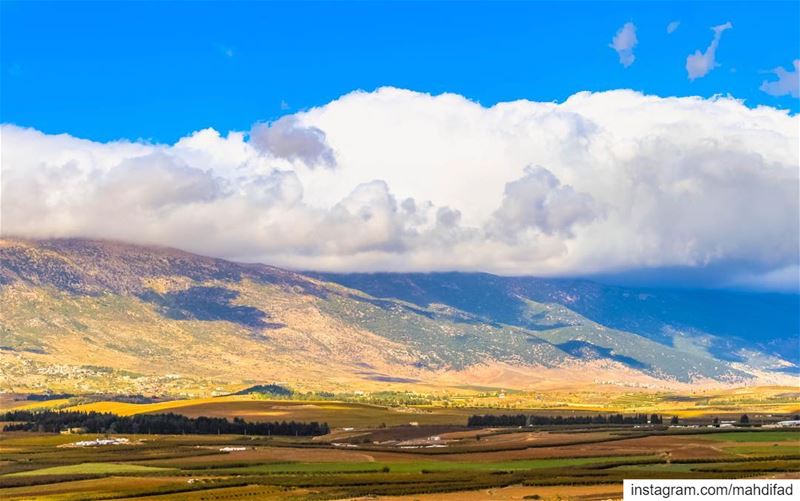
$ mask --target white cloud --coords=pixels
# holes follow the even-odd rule
[[[794,71],[788,71],[781,67],[775,68],[772,72],[779,78],[775,81],[763,81],[759,89],[769,94],[775,96],[779,96],[790,95],[795,98],[800,97],[800,59],[793,61]]]
[[[732,24],[729,21],[724,24],[712,27],[714,34],[712,41],[705,51],[701,53],[698,49],[694,54],[687,56],[686,65],[689,80],[693,80],[703,77],[719,65],[716,61],[715,57],[722,33],[726,30],[732,28]]]
[[[680,21],[675,20],[671,22],[667,25],[666,30],[668,34],[672,34],[674,32],[678,29],[680,25]]]
[[[635,62],[635,57],[633,53],[633,48],[637,45],[636,26],[631,22],[627,22],[618,30],[609,47],[615,50],[618,54],[620,63],[626,68]]]
[[[775,288],[798,266],[800,216],[798,115],[764,106],[752,109],[731,98],[663,98],[627,91],[576,94],[561,104],[519,101],[485,107],[452,93],[435,96],[385,87],[375,92],[353,92],[321,107],[280,119],[278,138],[234,131],[224,136],[211,129],[195,132],[171,146],[124,142],[99,143],[7,125],[2,126],[2,234],[34,237],[91,236],[174,246],[204,254],[304,269],[339,270],[480,270],[509,274],[558,275],[674,267],[729,269],[722,281]],[[336,159],[336,168],[314,168],[326,154]]]

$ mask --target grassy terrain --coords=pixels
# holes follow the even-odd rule
[[[709,440],[740,442],[774,442],[798,440],[798,434],[794,432],[778,431],[766,431],[748,432],[738,431],[740,432],[716,433],[708,436]]]
[[[229,417],[238,416],[250,421],[280,421],[285,420],[326,422],[335,427],[358,427],[378,424],[395,425],[407,424],[414,421],[424,424],[465,424],[467,417],[471,412],[467,409],[401,409],[365,404],[323,401],[254,400],[246,396],[183,400],[150,404],[133,404],[114,402],[99,402],[68,407],[67,410],[110,412],[121,415],[129,415],[145,413],[174,412],[190,416]]]
[[[34,401],[28,402],[24,401],[17,405],[9,405],[9,407],[13,407],[14,410],[37,410],[58,408],[70,405],[70,400],[65,398],[60,399],[55,399],[43,401]],[[10,401],[9,404],[13,404]]]
[[[793,413],[800,411],[796,400],[775,397],[786,393],[779,388],[768,387],[760,390],[758,400],[754,394],[759,389],[748,389],[748,395],[737,395],[740,399],[737,406],[715,404],[717,400],[733,397],[732,392],[717,392],[703,397],[703,401],[694,401],[679,405],[669,401],[671,394],[632,393],[620,395],[608,394],[602,403],[599,394],[585,398],[599,400],[596,405],[574,402],[576,395],[562,396],[557,393],[531,396],[520,393],[509,393],[502,399],[496,398],[497,391],[483,397],[453,398],[435,401],[427,405],[384,405],[369,402],[380,398],[368,394],[357,396],[361,401],[286,399],[275,400],[251,395],[242,395],[173,400],[139,404],[103,400],[85,403],[62,399],[31,403],[24,401],[5,401],[4,405],[12,409],[51,408],[79,411],[111,412],[123,416],[146,413],[174,412],[190,416],[241,417],[251,421],[293,420],[327,422],[333,427],[365,427],[381,425],[396,426],[416,422],[422,425],[464,425],[468,416],[475,414],[519,413],[549,415],[584,415],[598,413],[636,412],[655,413],[691,418],[703,416],[720,416],[737,419],[742,412],[749,412],[753,420],[764,414]],[[425,398],[424,394],[414,394],[407,398]],[[748,441],[741,433],[736,433],[739,440]]]
[[[89,412],[108,412],[122,416],[128,416],[136,414],[166,412],[174,412],[182,408],[196,406],[211,403],[224,408],[227,402],[234,402],[243,398],[241,397],[216,397],[214,398],[204,398],[168,401],[151,403],[137,404],[124,402],[110,401],[101,401],[84,404],[75,405],[64,408],[63,410]]]
[[[169,469],[165,468],[126,464],[108,463],[83,463],[71,465],[50,467],[41,469],[8,474],[8,476],[61,475],[74,475],[79,474],[102,475],[113,474],[136,473],[151,473],[163,471],[169,471]]]
[[[732,454],[754,456],[766,456],[785,455],[800,454],[800,442],[797,442],[793,445],[780,445],[774,444],[771,446],[757,446],[731,447],[725,449]]]
[[[489,462],[441,461],[412,461],[392,463],[384,462],[334,463],[329,462],[315,463],[282,463],[240,467],[214,471],[215,473],[238,474],[297,473],[341,473],[364,472],[423,473],[449,471],[509,471],[553,468],[622,462],[636,462],[656,459],[656,456],[615,456],[609,457],[541,459]]]

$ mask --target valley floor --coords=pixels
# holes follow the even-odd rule
[[[195,415],[212,414],[234,416],[247,409],[247,419],[276,420],[275,412],[284,412],[287,419],[340,416],[329,435],[314,437],[211,435],[109,435],[129,440],[124,444],[82,447],[78,442],[94,439],[101,435],[5,432],[0,435],[0,495],[3,499],[69,501],[102,499],[181,500],[268,499],[304,500],[345,499],[423,500],[604,499],[620,497],[623,478],[716,478],[797,477],[800,470],[800,430],[779,428],[730,428],[596,425],[490,428],[464,427],[467,409],[450,409],[445,412],[415,415],[363,404],[268,401],[224,401],[172,407],[170,411]],[[388,420],[398,414],[406,421]]]

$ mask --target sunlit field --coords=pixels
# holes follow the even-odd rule
[[[430,398],[426,392],[386,392],[380,398],[368,393],[361,395],[342,395],[346,400],[305,399],[301,396],[283,399],[270,399],[260,395],[235,395],[190,399],[178,399],[149,403],[133,403],[105,400],[101,397],[61,399],[33,402],[5,397],[2,402],[4,408],[19,410],[54,409],[76,411],[109,412],[124,416],[148,413],[175,412],[189,416],[240,417],[253,421],[295,420],[328,422],[332,427],[375,426],[382,424],[394,426],[417,422],[421,424],[460,424],[471,414],[524,413],[578,415],[598,413],[655,413],[686,418],[713,416],[736,418],[743,413],[762,415],[800,413],[799,394],[796,388],[775,386],[699,391],[684,395],[666,392],[638,391],[551,392],[541,393],[451,390],[428,405],[404,404],[406,400],[424,400]]]

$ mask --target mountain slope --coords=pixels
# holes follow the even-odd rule
[[[790,366],[779,357],[753,348],[747,362],[720,360],[699,337],[674,337],[671,343],[606,325],[553,299],[551,282],[519,279],[509,287],[501,276],[460,274],[335,276],[297,273],[263,265],[239,264],[168,249],[80,239],[37,241],[0,239],[0,359],[3,390],[57,389],[79,392],[101,391],[126,393],[197,394],[240,388],[245,383],[283,382],[300,389],[375,389],[393,385],[435,388],[451,385],[498,384],[505,387],[536,388],[561,384],[589,384],[599,381],[650,386],[671,386],[689,383],[774,382],[785,376],[764,369]]]
[[[740,350],[757,350],[800,363],[800,294],[757,293],[705,290],[662,290],[608,286],[585,280],[559,279],[545,279],[530,277],[502,277],[479,273],[457,273],[407,274],[375,273],[371,274],[315,274],[321,278],[379,297],[399,298],[417,305],[444,304],[470,312],[490,321],[536,329],[536,316],[529,311],[529,302],[558,304],[596,323],[615,329],[635,333],[667,345],[674,345],[676,336],[684,336],[705,344],[711,353],[725,360],[744,361]]]

